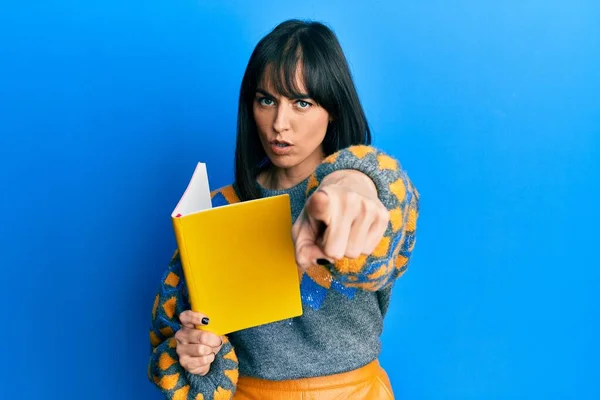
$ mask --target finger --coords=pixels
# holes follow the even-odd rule
[[[210,366],[214,360],[214,356],[212,354],[209,356],[200,357],[180,356],[179,361],[180,365],[187,371],[191,373],[206,373],[210,368]]]
[[[377,246],[381,241],[389,224],[389,213],[386,208],[381,207],[377,213],[377,217],[373,223],[366,238],[363,252],[366,254],[370,254],[374,251]]]
[[[177,340],[178,344],[188,344],[192,342],[191,336],[194,332],[195,330],[194,328],[182,327],[182,328],[178,330],[175,334],[175,339]]]
[[[323,241],[323,251],[328,258],[336,260],[342,259],[345,255],[348,244],[352,222],[352,220],[344,216],[335,221],[328,229]]]
[[[181,324],[187,327],[193,328],[199,325],[208,325],[210,319],[205,315],[201,313],[192,311],[191,310],[187,310],[180,313],[179,317]]]
[[[377,217],[371,212],[365,211],[357,216],[350,229],[350,233],[346,250],[345,252],[345,256],[352,259],[358,258],[363,253],[370,229]]]
[[[213,347],[212,348],[215,355],[219,353],[221,350],[225,342],[224,338],[223,336],[219,336],[219,338],[221,341],[219,346]]]
[[[207,346],[214,347],[218,347],[222,343],[220,337],[210,332],[204,331],[198,329],[185,327],[178,330],[175,335],[175,339],[181,344],[203,344]]]
[[[320,247],[311,242],[301,244],[297,247],[296,254],[296,262],[299,267],[306,269],[313,265],[320,263],[316,260],[326,260],[331,263],[334,262],[322,251]]]
[[[201,344],[214,348],[220,346],[222,342],[221,338],[215,334],[210,332],[196,329],[190,336],[192,340],[190,343]]]
[[[306,208],[305,208],[294,225],[292,233],[295,249],[296,262],[299,267],[305,269],[314,264],[316,259],[326,257],[319,246],[316,243],[319,237],[322,223],[319,221],[308,216]]]
[[[332,217],[331,208],[331,203],[329,195],[324,190],[318,190],[307,200],[305,209],[308,216],[316,220],[321,221],[327,225],[330,225]]]
[[[202,344],[190,343],[192,344],[179,344],[176,349],[179,356],[186,355],[192,357],[199,357],[206,356],[210,355],[214,353],[214,349],[213,347]]]
[[[210,369],[210,365],[206,366],[204,366],[197,368],[189,370],[187,371],[190,372],[192,374],[203,376],[204,376],[208,373]]]
[[[324,253],[329,257],[337,260],[343,258],[346,252],[351,227],[358,214],[357,210],[360,205],[357,194],[348,193],[343,202],[332,202],[333,213],[331,222],[328,226],[323,237],[322,248]]]

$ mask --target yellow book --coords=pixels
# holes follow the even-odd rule
[[[256,326],[302,315],[299,280],[291,233],[292,226],[289,195],[284,195],[254,200],[212,208],[206,164],[198,163],[186,190],[171,216],[178,246],[192,310],[207,315],[210,319],[209,325],[197,327],[221,335]]]

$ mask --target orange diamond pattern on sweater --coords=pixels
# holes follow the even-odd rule
[[[180,280],[180,277],[176,274],[172,272],[170,272],[165,280],[165,282],[168,286],[175,287],[177,286]]]

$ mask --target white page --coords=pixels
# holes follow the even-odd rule
[[[184,193],[172,214],[172,217],[176,217],[179,213],[183,216],[189,215],[201,211],[212,208],[210,191],[206,167],[206,164],[202,163],[198,163],[191,179]]]

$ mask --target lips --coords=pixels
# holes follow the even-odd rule
[[[277,155],[285,155],[289,153],[292,149],[293,145],[289,142],[281,140],[272,140],[274,141],[270,141],[271,149],[272,152]]]
[[[289,142],[284,140],[273,140],[269,142],[271,145],[276,144],[274,145],[279,145],[286,146],[284,145],[290,146],[293,144]]]

